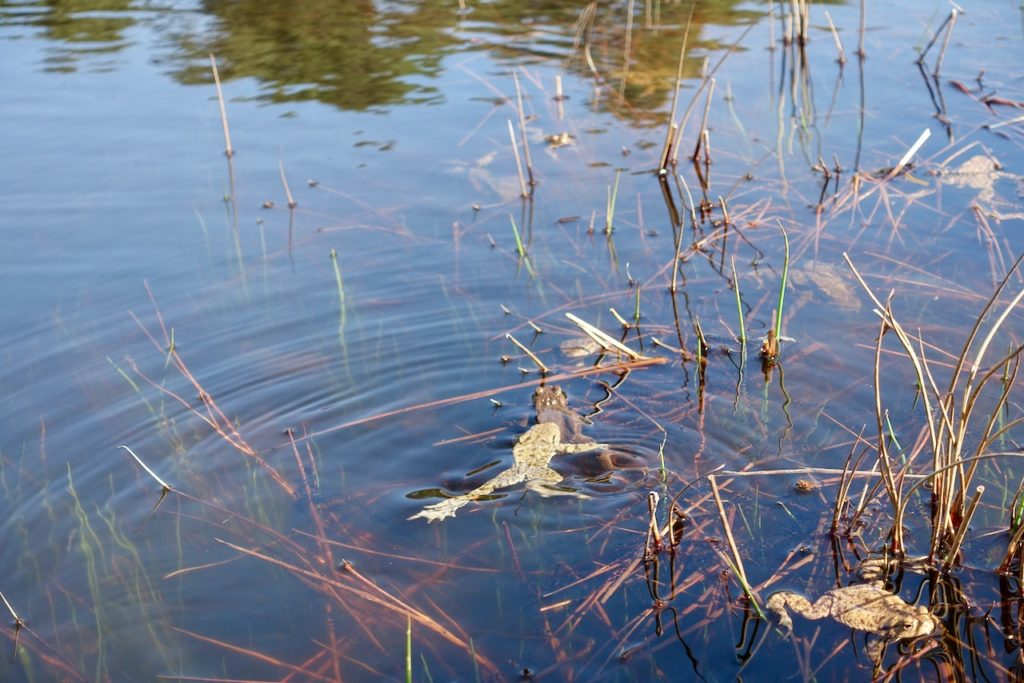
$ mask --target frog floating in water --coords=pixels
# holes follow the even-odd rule
[[[558,426],[562,441],[569,443],[590,443],[594,440],[582,433],[583,428],[588,422],[569,407],[566,393],[557,385],[539,386],[534,392],[532,399],[538,424],[550,423]]]
[[[519,438],[513,449],[513,464],[493,478],[469,492],[427,506],[407,519],[425,518],[429,522],[454,517],[457,511],[469,503],[496,490],[525,482],[527,488],[545,496],[564,495],[587,496],[574,492],[560,491],[550,487],[562,481],[562,475],[548,466],[555,454],[578,453],[607,448],[605,444],[597,443],[582,435],[583,419],[568,408],[565,393],[557,386],[541,387],[535,391],[533,397],[538,422]]]
[[[931,634],[938,626],[939,622],[926,607],[907,604],[901,597],[885,589],[885,584],[881,580],[868,583],[851,585],[831,590],[825,593],[813,604],[803,596],[791,591],[776,592],[767,599],[767,609],[778,618],[780,628],[788,635],[794,629],[790,611],[812,620],[829,617],[842,624],[851,628],[868,632],[887,640],[910,638]]]

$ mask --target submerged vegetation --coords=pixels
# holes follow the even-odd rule
[[[1024,243],[1006,226],[1022,220],[1010,186],[1022,180],[996,155],[1020,154],[1022,120],[999,90],[1006,64],[968,86],[954,70],[956,9],[897,57],[919,74],[934,113],[900,118],[881,130],[874,119],[897,115],[870,97],[869,61],[892,59],[869,39],[867,5],[820,7],[803,1],[736,11],[731,4],[628,2],[536,9],[534,36],[524,37],[517,3],[415,4],[358,24],[358,41],[308,5],[285,17],[213,4],[220,23],[204,37],[174,34],[187,56],[176,77],[206,89],[223,143],[223,244],[201,224],[208,261],[196,286],[161,273],[120,346],[96,354],[123,412],[103,416],[103,466],[54,455],[51,420],[0,459],[0,484],[9,509],[0,593],[12,655],[0,673],[15,680],[446,680],[581,679],[774,678],[780,661],[808,681],[871,677],[1004,678],[1023,663],[1024,467],[1020,450],[1019,331]],[[255,117],[246,103],[318,101],[358,111],[415,105],[420,126],[449,93],[427,80],[448,70],[479,98],[494,97],[477,122],[398,142],[401,160],[372,169],[392,206],[348,178],[311,179],[294,194],[286,176],[307,170],[275,141],[265,184],[245,146]],[[573,440],[526,398],[558,384],[561,418],[594,436]],[[443,63],[467,36],[479,34],[494,63]],[[450,138],[479,156],[419,164]],[[353,145],[368,159],[397,147],[368,137]],[[298,47],[285,64],[262,41],[269,35]],[[362,59],[370,76],[355,89],[343,84]],[[567,496],[540,499],[536,472]],[[246,97],[231,98],[243,75],[259,80]],[[865,634],[867,660],[858,660],[850,629]]]

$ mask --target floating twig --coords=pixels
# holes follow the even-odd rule
[[[546,375],[550,373],[550,369],[530,350],[510,334],[506,333],[506,339],[510,341],[518,348],[525,353],[536,366],[540,369],[541,373]]]
[[[566,312],[566,317],[580,327],[584,333],[591,337],[596,342],[607,350],[623,354],[634,360],[642,360],[647,358],[622,344],[599,329],[570,312]]]

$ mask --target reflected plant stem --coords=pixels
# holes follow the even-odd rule
[[[666,173],[669,160],[672,151],[672,147],[680,126],[676,122],[676,117],[678,106],[679,91],[682,84],[683,66],[693,13],[696,4],[694,1],[691,5],[680,49],[675,82],[669,118],[669,124],[663,144],[662,152],[659,158],[658,170],[661,177]]]
[[[347,316],[346,298],[345,296],[342,277],[338,263],[338,257],[335,249],[331,249],[330,256],[332,263],[336,280],[339,299],[339,325],[338,329],[339,339],[343,354],[343,361],[346,373],[350,381],[352,380],[349,364],[347,343],[345,335],[345,331]]]
[[[720,58],[706,75],[702,83],[695,91],[679,125],[673,145],[672,156],[672,164],[677,166],[679,150],[687,121],[696,103],[698,98],[708,83],[708,78],[715,75],[730,54],[734,52],[757,23],[753,21],[723,53]]]
[[[627,4],[626,15],[626,22],[623,52],[623,73],[619,89],[619,97],[621,101],[625,101],[625,92],[628,80],[630,69],[632,40],[635,0],[629,0]]]

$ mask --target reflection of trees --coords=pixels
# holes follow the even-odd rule
[[[431,0],[310,0],[300,3],[261,3],[236,0],[205,0],[197,13],[165,9],[143,16],[126,0],[51,0],[44,11],[24,21],[43,28],[42,36],[60,45],[60,54],[120,50],[126,43],[122,35],[141,16],[153,24],[173,49],[164,62],[171,64],[172,75],[184,83],[208,83],[207,52],[216,53],[223,78],[253,78],[261,85],[260,97],[275,102],[316,100],[346,109],[362,110],[399,104],[432,102],[443,96],[433,82],[440,74],[444,57],[457,52],[486,51],[504,65],[565,63],[588,79],[591,71],[574,52],[574,38],[587,36],[595,67],[604,83],[625,95],[625,107],[615,98],[606,99],[607,106],[625,117],[649,123],[660,122],[674,86],[678,51],[692,3],[636,0],[627,79],[624,88],[627,1],[600,0],[588,31],[576,33],[583,4],[578,0],[466,0],[470,10],[460,15],[456,3]],[[692,78],[700,72],[701,54],[722,47],[701,37],[704,24],[726,25],[748,23],[763,15],[761,11],[738,10],[739,0],[703,0],[694,6],[689,44],[694,49],[684,66],[684,76]]]
[[[177,39],[188,55],[189,64],[175,74],[185,83],[208,82],[207,52],[214,52],[222,66],[222,78],[257,78],[263,86],[263,97],[276,102],[314,99],[346,109],[363,109],[406,102],[424,102],[440,96],[425,79],[438,75],[443,55],[458,42],[449,29],[458,21],[450,6],[432,2],[382,3],[380,8],[371,0],[355,0],[341,3],[330,0],[310,0],[300,3],[227,2],[208,0],[202,10],[216,20],[210,35],[179,35]]]
[[[429,80],[439,75],[443,57],[456,51],[485,50],[507,64],[571,62],[577,21],[583,6],[576,0],[550,0],[526,3],[519,0],[469,1],[470,11],[460,16],[453,4],[426,0],[357,0],[345,3],[321,0],[299,3],[253,3],[206,0],[202,10],[216,21],[208,34],[180,34],[174,39],[187,55],[188,64],[175,73],[183,82],[200,83],[209,80],[206,53],[216,53],[225,78],[253,77],[263,85],[262,97],[278,102],[314,99],[348,109],[364,109],[401,103],[429,102],[442,96]],[[674,86],[678,50],[690,11],[690,3],[660,3],[657,16],[637,1],[624,116],[650,120],[651,112],[663,110]],[[617,88],[623,69],[627,2],[602,3],[589,36],[592,53],[603,78]],[[703,23],[710,21],[726,25],[751,21],[761,13],[735,10],[738,0],[697,3],[693,16],[689,45],[712,49],[718,46],[699,39]],[[694,56],[686,61],[685,75],[692,76],[700,70],[700,58]]]
[[[117,52],[129,44],[122,35],[136,23],[131,0],[93,0],[86,2],[71,0],[50,0],[34,7],[19,7],[19,11],[6,16],[1,23],[13,23],[42,29],[37,37],[53,43],[46,64],[47,70],[74,71],[79,60],[90,55]],[[9,3],[0,0],[0,7],[8,7]]]

